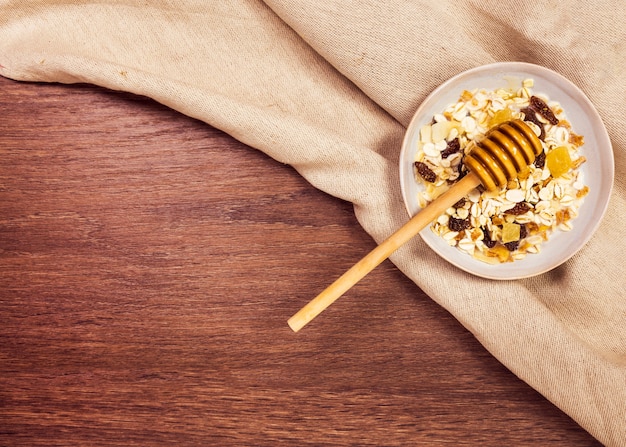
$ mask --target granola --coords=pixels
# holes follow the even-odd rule
[[[526,121],[542,141],[543,151],[536,160],[502,191],[490,192],[479,187],[455,204],[431,224],[431,230],[451,245],[481,261],[493,264],[516,261],[541,251],[541,247],[555,231],[570,231],[573,227],[572,220],[577,217],[580,206],[589,189],[585,184],[580,166],[586,161],[580,151],[585,139],[574,132],[561,105],[543,95],[531,93],[535,81],[526,78],[519,89],[500,89],[493,91],[482,89],[462,92],[457,102],[449,106],[420,129],[415,160],[415,177],[425,187],[418,195],[418,204],[422,209],[468,172],[463,162],[464,155],[470,151],[474,142],[479,141],[489,129],[503,122],[518,118]]]

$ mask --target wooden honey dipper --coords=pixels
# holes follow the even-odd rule
[[[418,213],[399,229],[347,271],[287,321],[293,331],[297,332],[405,243],[417,234],[436,218],[478,186],[482,184],[488,191],[495,191],[504,188],[510,180],[516,179],[520,172],[527,168],[543,150],[541,142],[535,133],[524,121],[518,119],[503,123],[489,130],[483,139],[474,146],[464,159],[464,163],[470,172],[443,194]]]

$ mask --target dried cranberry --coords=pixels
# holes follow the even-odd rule
[[[425,163],[416,161],[414,164],[419,175],[427,182],[432,183],[436,181],[437,177],[436,175]]]

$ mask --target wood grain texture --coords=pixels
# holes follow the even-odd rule
[[[305,329],[294,335],[285,322],[290,316],[375,245],[354,219],[351,205],[317,191],[289,167],[276,162],[219,131],[144,98],[88,86],[24,84],[0,78],[0,445],[13,446],[212,446],[312,445],[316,446],[503,445],[595,446],[599,444],[573,421],[498,363],[461,325],[386,261]]]

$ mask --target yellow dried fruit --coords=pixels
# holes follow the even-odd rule
[[[557,211],[556,216],[556,220],[558,226],[562,223],[566,222],[571,219],[570,213],[568,209],[565,209]]]
[[[582,146],[584,143],[584,137],[580,135],[574,134],[576,133],[570,132],[569,142],[575,146],[578,147]]]
[[[473,93],[467,90],[463,90],[463,91],[460,97],[460,101],[462,101],[466,102],[472,99],[473,97]]]
[[[501,262],[499,258],[495,253],[491,253],[488,251],[484,253],[479,250],[475,250],[473,254],[474,258],[481,261],[492,265],[496,265],[500,263]]]
[[[504,219],[502,219],[499,215],[498,217],[497,215],[492,217],[492,224],[496,226],[502,225],[504,223]]]
[[[572,169],[577,169],[581,165],[586,162],[586,157],[582,156],[581,156],[574,160],[572,162]]]
[[[589,191],[589,187],[588,186],[584,186],[582,189],[577,192],[576,197],[577,198],[579,199],[587,195]]]
[[[569,171],[572,167],[572,161],[569,153],[569,149],[565,146],[559,146],[549,152],[546,156],[546,164],[553,178],[559,177]]]
[[[496,246],[488,250],[488,254],[497,257],[501,263],[503,263],[509,261],[510,257],[510,253],[508,249],[504,246],[502,245],[496,245]]]
[[[502,242],[505,243],[517,241],[520,239],[520,225],[515,223],[511,223],[505,222],[502,228]]]
[[[490,128],[505,122],[510,121],[513,117],[511,110],[509,108],[505,108],[498,111],[494,113],[489,122],[489,126]]]

